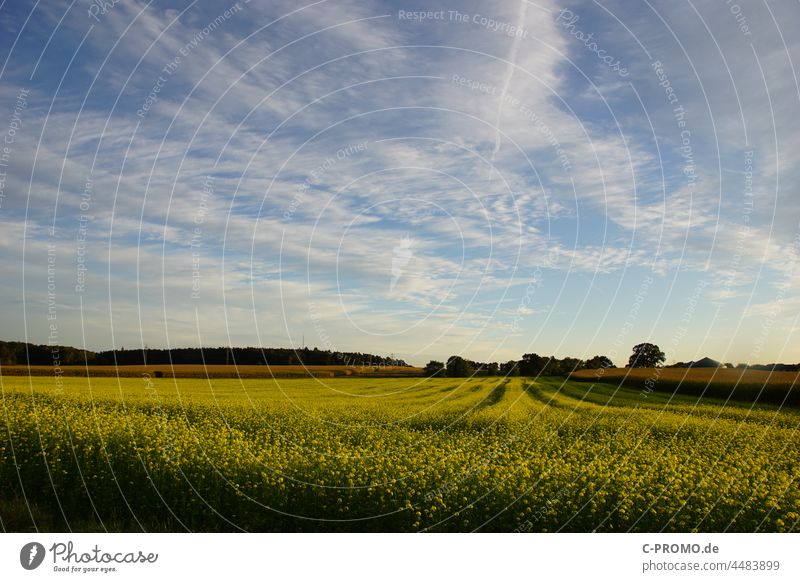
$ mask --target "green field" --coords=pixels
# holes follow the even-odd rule
[[[679,395],[738,401],[749,403],[772,404],[796,407],[800,406],[800,374],[796,372],[780,372],[739,368],[735,369],[717,368],[661,368],[611,368],[594,370],[586,369],[572,373],[570,377],[574,380],[588,382],[601,381],[648,393],[653,391],[673,393]]]
[[[363,378],[280,380],[62,378],[59,384],[51,377],[1,377],[3,411],[0,420],[0,516],[5,531],[524,531],[799,531],[800,411],[660,394],[553,378],[397,379]]]

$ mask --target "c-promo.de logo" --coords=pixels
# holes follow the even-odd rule
[[[40,566],[45,557],[45,549],[43,545],[37,542],[30,542],[23,546],[20,552],[20,562],[23,568],[27,570],[33,570]]]

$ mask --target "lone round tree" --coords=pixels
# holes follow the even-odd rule
[[[424,369],[424,374],[429,377],[438,376],[445,376],[445,366],[443,362],[431,360],[426,365]]]
[[[472,376],[475,372],[473,363],[459,356],[454,356],[449,357],[446,366],[446,373],[448,377],[467,377]]]
[[[666,360],[666,356],[657,345],[650,343],[640,343],[633,347],[633,352],[629,359],[628,367],[633,368],[646,368],[657,367]]]

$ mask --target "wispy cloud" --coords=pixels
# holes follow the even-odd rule
[[[747,7],[748,36],[719,3],[611,3],[570,5],[585,41],[556,21],[563,6],[553,1],[476,3],[426,8],[439,16],[421,21],[399,15],[419,8],[388,2],[200,2],[185,9],[131,0],[117,3],[96,20],[67,3],[36,13],[24,30],[25,12],[3,5],[3,28],[19,36],[0,85],[0,139],[7,135],[18,93],[30,90],[6,159],[0,214],[9,336],[44,340],[47,244],[56,244],[62,341],[81,344],[85,327],[90,346],[197,343],[244,343],[292,344],[303,331],[314,342],[310,305],[340,349],[368,349],[423,359],[461,351],[473,357],[511,358],[524,351],[602,352],[603,334],[582,329],[586,306],[605,314],[623,313],[643,273],[654,273],[664,291],[663,304],[647,307],[668,330],[698,278],[714,281],[704,299],[737,315],[706,334],[724,341],[742,318],[764,317],[779,282],[796,275],[791,259],[800,208],[792,186],[798,181],[798,37],[784,25],[797,15],[796,5]],[[520,312],[527,278],[537,268],[548,283]],[[74,291],[79,251],[89,269],[84,292]],[[543,319],[571,331],[568,337],[542,336]],[[613,54],[630,74],[621,78],[601,58]],[[511,334],[509,319],[519,311],[523,326]],[[404,240],[414,241],[411,254],[398,251]],[[24,299],[28,326],[17,316]],[[787,289],[784,305],[792,305],[794,290]]]

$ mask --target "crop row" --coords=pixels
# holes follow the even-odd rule
[[[159,381],[159,396],[113,397],[113,390],[61,394],[45,389],[29,392],[5,386],[0,431],[0,478],[4,503],[24,503],[47,517],[10,528],[213,531],[797,531],[800,508],[797,417],[790,413],[704,406],[619,404],[575,394],[588,386],[518,379],[462,382],[440,379],[390,381],[381,397],[369,398],[370,389],[357,386],[345,394],[346,380],[334,390],[306,381],[285,381],[269,395],[213,397],[169,396],[167,380]]]

